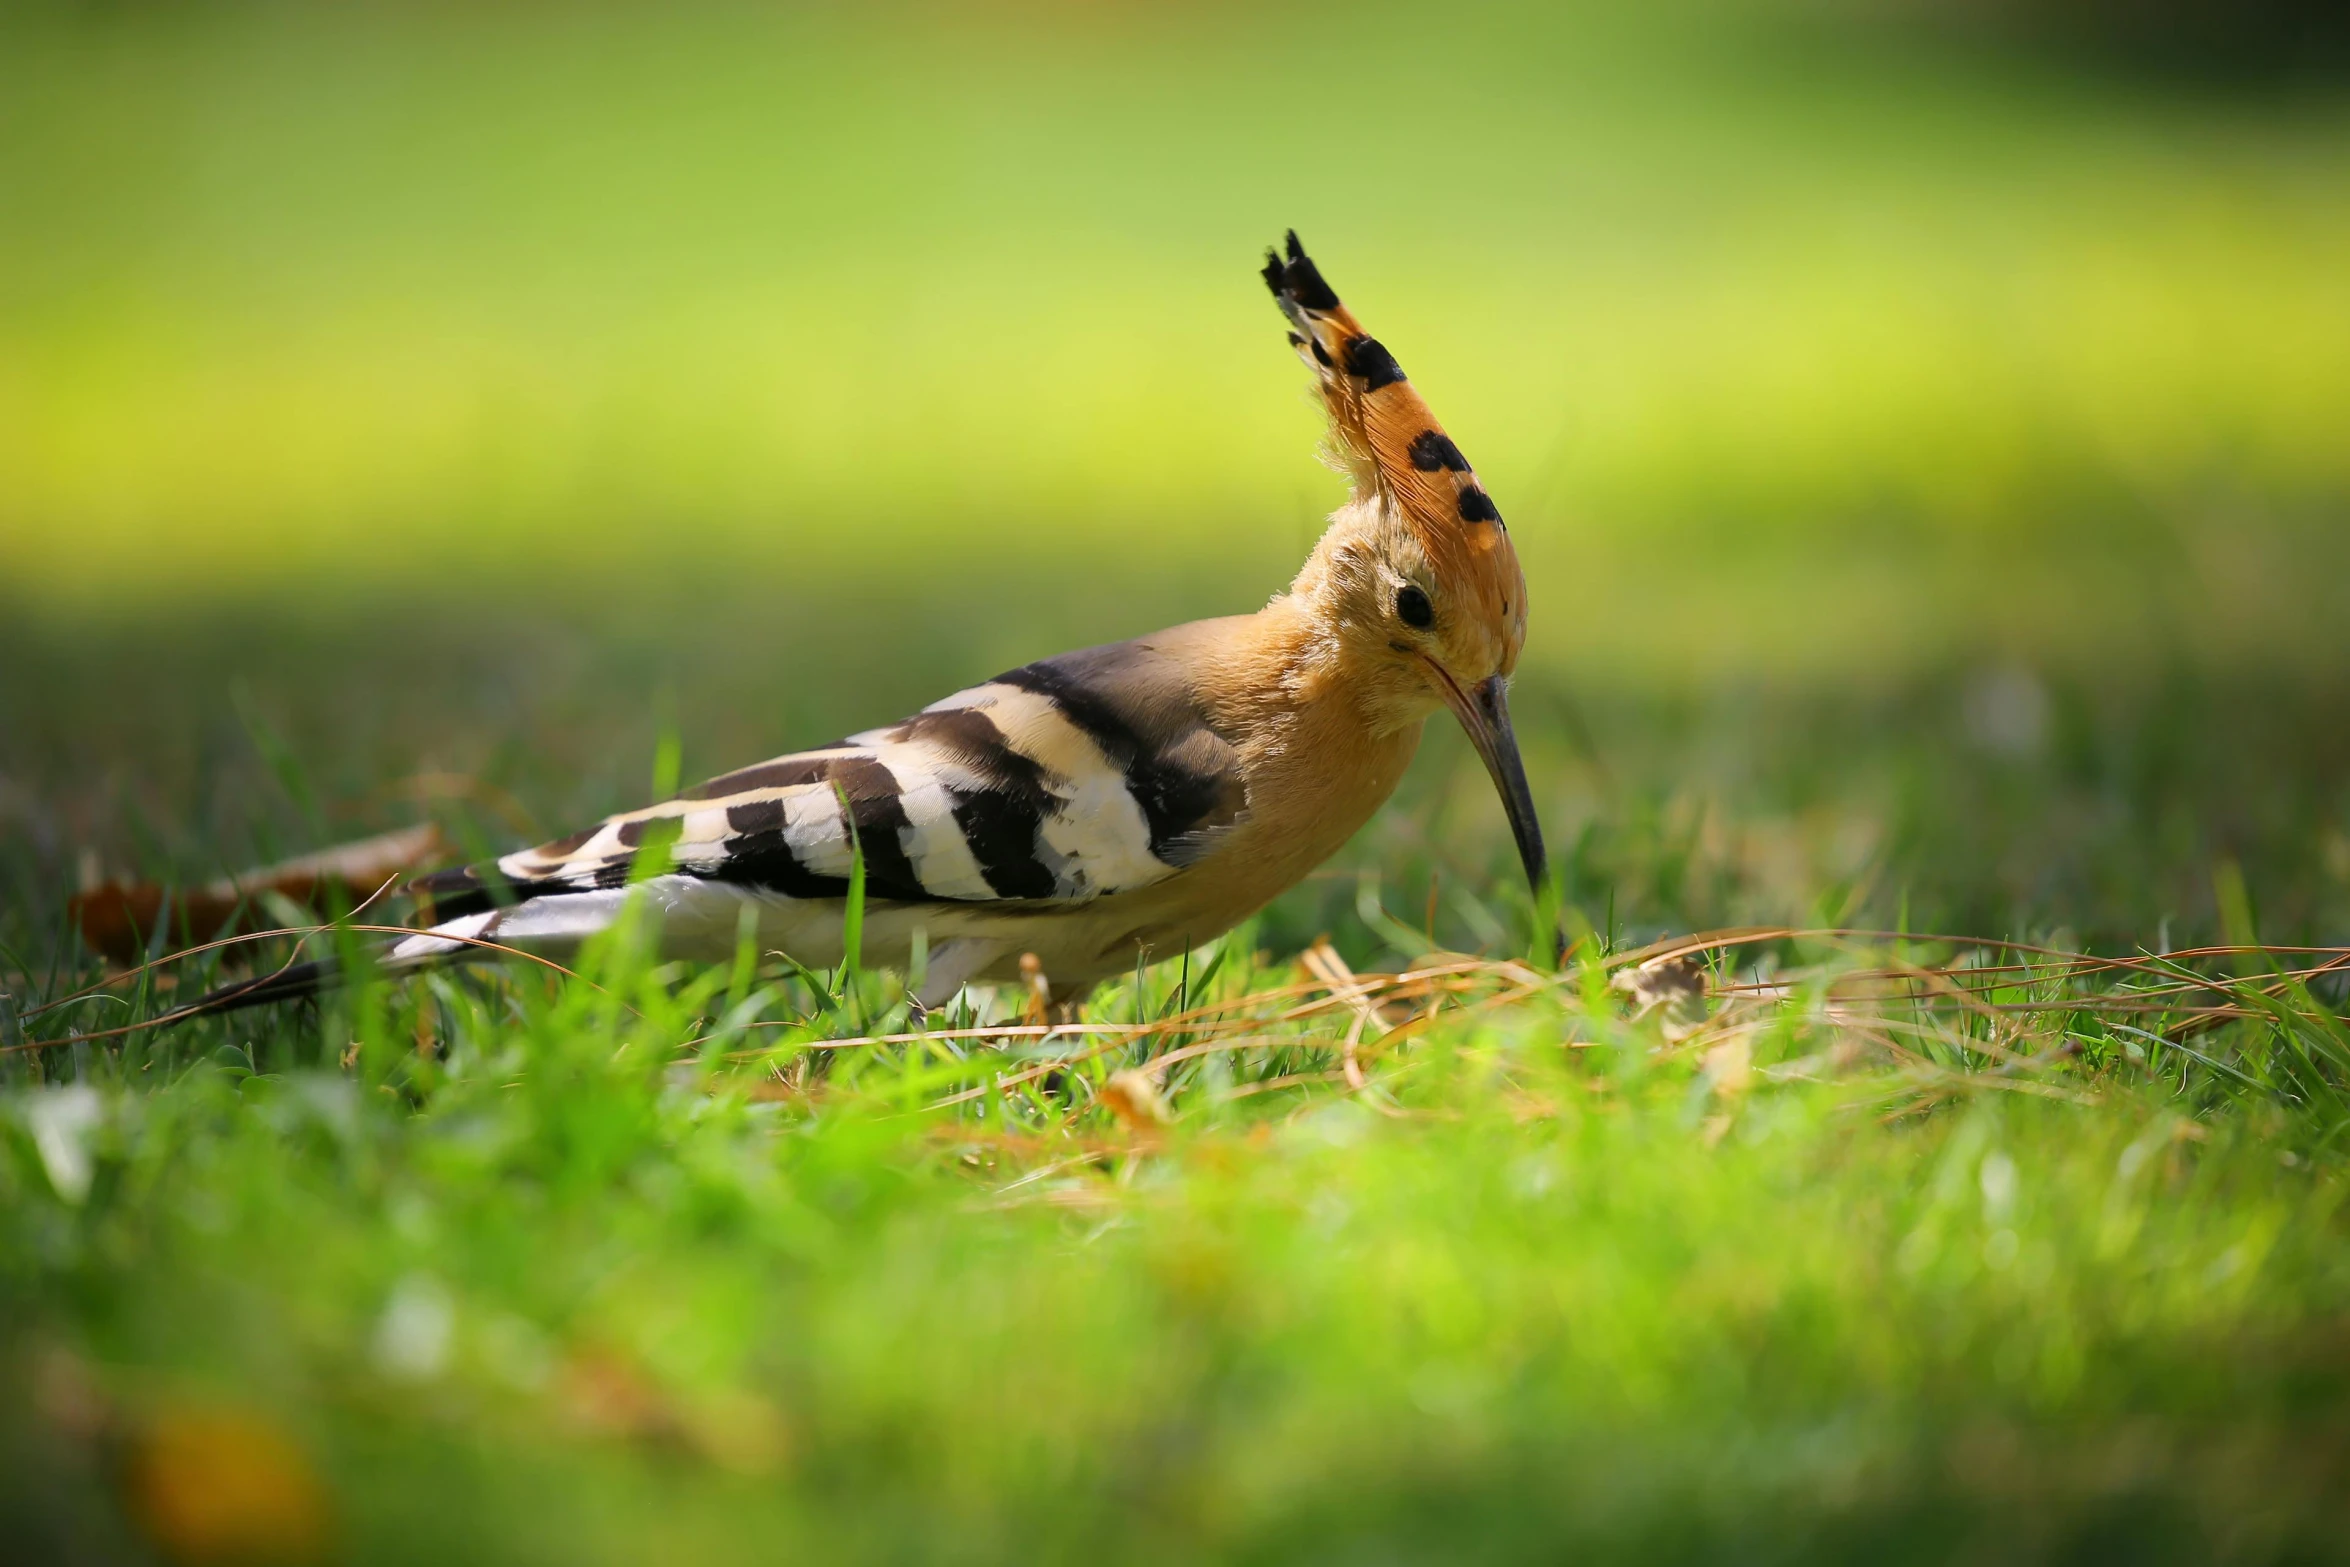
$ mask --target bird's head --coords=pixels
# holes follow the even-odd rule
[[[1498,508],[1386,347],[1365,332],[1308,258],[1293,231],[1283,251],[1269,252],[1262,275],[1291,325],[1290,341],[1312,369],[1331,420],[1334,458],[1353,481],[1353,499],[1338,512],[1295,586],[1324,606],[1341,657],[1373,722],[1383,726],[1417,723],[1441,704],[1456,715],[1500,792],[1527,875],[1539,894],[1546,878],[1546,855],[1505,700],[1526,630],[1526,589],[1519,562]]]

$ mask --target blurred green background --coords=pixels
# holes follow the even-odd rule
[[[9,14],[0,80],[0,805],[16,821],[19,900],[52,910],[77,861],[194,874],[414,815],[398,779],[450,772],[506,789],[545,830],[640,797],[656,735],[674,727],[697,774],[882,719],[1031,656],[1258,603],[1295,569],[1339,487],[1311,458],[1319,427],[1252,266],[1292,224],[1458,432],[1509,515],[1535,594],[1522,722],[1579,903],[1651,926],[1828,911],[2144,937],[2160,920],[2209,921],[2211,866],[2232,858],[2292,929],[2350,915],[2340,727],[2350,555],[2350,116],[2322,8],[1681,3],[1638,7],[1033,4],[863,6],[39,5]],[[1495,823],[1449,734],[1423,765],[1368,863],[1441,840],[1479,866]]]

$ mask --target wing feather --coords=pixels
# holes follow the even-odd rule
[[[645,872],[666,870],[794,899],[844,898],[855,854],[863,854],[869,898],[903,903],[1079,902],[1151,885],[1193,862],[1246,805],[1235,752],[1149,662],[1142,644],[1121,644],[1044,661],[949,697],[904,722],[722,775],[668,802],[612,816],[593,828],[477,866],[438,874],[415,885],[442,921],[549,894],[619,888]]]

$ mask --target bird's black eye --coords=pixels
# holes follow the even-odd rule
[[[1396,614],[1407,625],[1416,629],[1425,629],[1432,625],[1434,617],[1433,606],[1427,594],[1418,585],[1406,584],[1397,593],[1395,604]]]

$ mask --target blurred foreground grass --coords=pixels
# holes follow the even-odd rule
[[[166,1033],[19,1050],[161,1012],[220,958],[38,1012],[101,975],[62,920],[80,868],[197,879],[428,815],[487,850],[639,802],[663,736],[699,775],[868,724],[1041,653],[1249,605],[1287,579],[1336,489],[1249,261],[1295,223],[1477,458],[1527,556],[1535,625],[1517,706],[1583,961],[1707,926],[1867,925],[2129,953],[2212,941],[2341,944],[2349,927],[2350,114],[2322,83],[2286,95],[2093,73],[1831,14],[1718,4],[1642,12],[1358,9],[214,7],[21,8],[0,21],[0,1400],[0,1513],[48,1559],[932,1557],[1352,1558],[2331,1559],[2349,1538],[2343,1157],[2350,1079],[2338,974],[2294,988],[2249,953],[2148,1004],[2142,972],[1984,974],[1964,943],[1776,941],[1723,959],[1705,1028],[1664,1027],[1579,967],[1530,991],[1493,966],[1459,992],[1281,1018],[1315,936],[1365,973],[1526,943],[1483,779],[1447,733],[1362,842],[1246,932],[1096,996],[1089,1019],[1164,1026],[1102,1054],[1025,1038],[839,1046],[898,1025],[891,979],[651,972],[620,947],[575,982],[459,975]],[[1156,1128],[1112,1078],[1150,1054],[1173,1123]],[[1974,972],[1910,1007],[1891,962]],[[1242,1034],[1169,1019],[1214,1002]]]
[[[906,1027],[878,976],[822,992],[778,974],[649,972],[614,943],[570,983],[433,981],[330,1003],[318,1028],[237,1019],[129,1041],[120,1063],[84,1057],[77,1086],[11,1093],[0,1116],[9,1397],[0,1490],[46,1560],[114,1559],[144,1537],[178,1559],[763,1560],[783,1552],[923,1559],[1529,1559],[1581,1548],[1653,1560],[2328,1560],[2340,1555],[2349,1475],[2340,1158],[2350,1034],[2264,971],[2213,986],[1959,963],[1968,1006],[1903,1001],[1861,970],[1948,963],[1938,944],[1765,943],[1715,976],[1723,995],[1760,973],[1777,991],[1627,1019],[1604,975],[1457,963],[1362,997],[1386,1013],[1350,1023],[1349,989],[1256,970],[1247,933],[1094,999],[1089,1034],[1004,1033],[856,1043]],[[2191,1026],[2214,997],[2245,1020]]]

